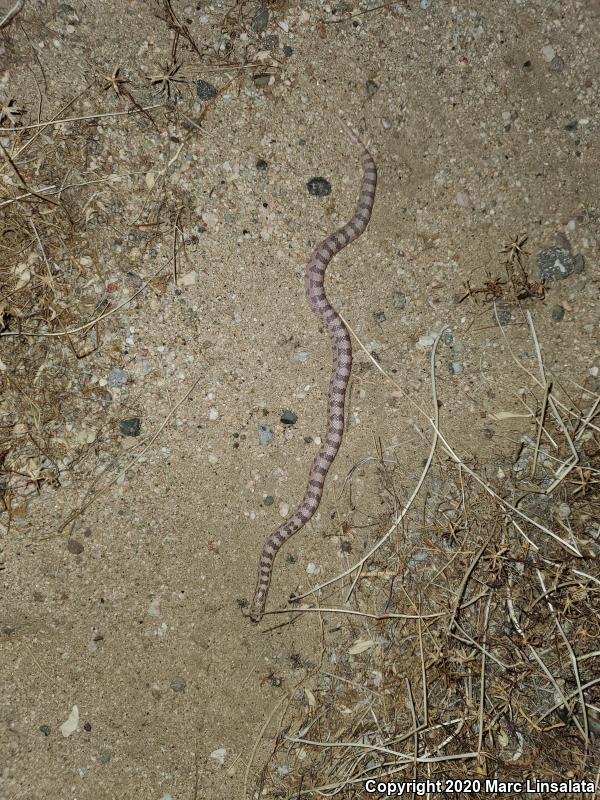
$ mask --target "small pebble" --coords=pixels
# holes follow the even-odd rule
[[[373,312],[373,317],[376,323],[380,324],[386,321],[385,311],[380,310],[380,311]]]
[[[252,22],[252,27],[255,33],[260,33],[264,32],[267,28],[269,23],[269,9],[267,5],[263,5],[255,16]]]
[[[49,736],[51,732],[51,730],[50,726],[44,724],[40,726],[39,725],[39,730],[45,737]]]
[[[274,497],[269,495],[263,499],[263,505],[267,507],[273,505],[274,503]]]
[[[206,101],[211,99],[217,96],[218,92],[215,86],[203,80],[196,80],[196,87],[197,95],[200,100]]]
[[[70,538],[67,542],[67,549],[70,553],[79,555],[84,552],[84,545],[76,539]]]
[[[407,303],[407,299],[405,293],[400,290],[395,290],[393,296],[393,303],[394,307],[400,309],[404,309]]]
[[[268,163],[266,160],[262,159],[258,159],[255,166],[257,170],[262,171],[266,171],[268,167]]]
[[[181,693],[185,691],[187,684],[183,678],[178,676],[172,679],[170,683],[170,687],[174,692]]]
[[[463,365],[459,362],[455,361],[450,363],[449,367],[452,374],[459,374],[463,372]]]
[[[73,705],[69,716],[66,721],[61,724],[60,728],[62,735],[66,738],[72,735],[77,729],[79,722],[79,711],[77,705]]]
[[[267,445],[273,442],[275,435],[272,429],[268,426],[264,425],[259,425],[259,443],[262,445]]]
[[[541,48],[541,52],[544,59],[549,63],[553,60],[556,55],[555,49],[551,45],[547,45]]]
[[[108,750],[102,750],[99,755],[99,759],[100,763],[105,765],[109,763],[112,757],[112,752]]]
[[[292,425],[297,422],[298,416],[294,412],[286,410],[281,414],[280,421],[285,425]]]
[[[326,179],[322,177],[313,177],[306,184],[309,194],[313,196],[320,197],[328,196],[331,193],[332,189],[330,182]]]
[[[464,191],[459,191],[455,197],[455,201],[458,206],[462,208],[473,208],[473,202],[468,192]]]
[[[139,436],[141,429],[141,419],[136,417],[123,420],[119,421],[119,429],[122,435],[130,437],[135,437]]]
[[[560,321],[564,318],[565,314],[565,308],[561,305],[557,305],[552,308],[551,314],[553,321]]]
[[[559,504],[558,510],[558,515],[561,519],[565,520],[572,515],[571,509],[569,505],[565,503]]]
[[[573,257],[567,249],[559,247],[553,247],[541,251],[538,256],[538,262],[540,275],[544,280],[549,281],[561,280],[572,274],[575,270],[575,262]]]
[[[223,766],[225,761],[226,755],[226,748],[220,748],[215,750],[210,753],[210,757],[214,759],[221,766]]]
[[[129,375],[127,371],[117,367],[113,367],[110,371],[107,377],[108,385],[114,388],[117,387],[121,387],[127,384],[129,380]]]
[[[296,351],[294,354],[294,360],[298,362],[299,363],[304,363],[307,361],[308,357],[308,353],[304,351]]]

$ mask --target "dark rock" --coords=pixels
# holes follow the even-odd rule
[[[136,417],[127,419],[119,421],[119,429],[122,435],[126,436],[135,437],[139,436],[141,429],[141,419]]]
[[[313,196],[322,197],[331,194],[332,188],[329,181],[322,177],[313,177],[306,183],[309,194]]]
[[[544,250],[539,253],[538,259],[540,275],[545,281],[563,280],[575,271],[575,264],[573,256],[567,249],[559,247],[553,247]]]
[[[218,92],[215,86],[206,81],[201,79],[196,81],[196,87],[197,95],[200,100],[207,101],[217,96]]]

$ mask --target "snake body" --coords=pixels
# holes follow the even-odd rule
[[[317,246],[308,263],[305,274],[305,290],[310,307],[324,324],[331,340],[333,364],[328,397],[328,419],[326,435],[310,471],[307,488],[301,504],[292,516],[266,538],[260,558],[257,584],[249,617],[254,622],[259,622],[264,612],[275,557],[282,546],[312,518],[319,506],[327,473],[338,452],[343,438],[345,395],[351,373],[352,359],[352,346],[349,333],[342,319],[330,304],[324,289],[325,272],[330,260],[339,252],[363,233],[369,222],[374,203],[377,178],[376,165],[366,146],[350,128],[345,129],[351,141],[361,149],[363,174],[358,204],[352,219],[333,233],[329,235]]]

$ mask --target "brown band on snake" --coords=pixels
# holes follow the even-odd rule
[[[350,138],[362,151],[363,178],[358,204],[354,215],[350,221],[322,241],[313,253],[307,265],[305,276],[305,290],[311,309],[323,322],[328,332],[332,347],[333,366],[329,388],[327,429],[325,439],[313,463],[303,501],[295,513],[266,539],[260,559],[258,578],[254,597],[249,616],[253,622],[259,622],[264,612],[274,560],[280,548],[311,519],[320,504],[326,475],[341,445],[344,429],[344,410],[345,396],[351,372],[352,358],[352,348],[350,336],[342,320],[330,304],[324,291],[324,280],[326,269],[331,258],[363,233],[369,222],[374,202],[377,178],[376,164],[365,146],[351,129],[347,129]]]

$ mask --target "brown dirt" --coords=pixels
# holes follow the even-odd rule
[[[506,345],[534,372],[537,361],[523,311],[531,310],[549,372],[598,392],[599,235],[597,2],[500,2],[466,10],[462,4],[408,2],[377,6],[271,3],[266,28],[258,4],[171,4],[199,52],[180,33],[176,51],[186,81],[175,104],[167,106],[150,81],[169,60],[173,41],[162,2],[42,3],[31,1],[0,33],[0,97],[26,109],[16,124],[110,112],[162,104],[150,112],[52,125],[18,162],[31,187],[101,180],[63,193],[75,226],[39,200],[9,208],[37,225],[62,292],[72,291],[60,317],[63,330],[93,318],[103,298],[115,309],[148,280],[150,286],[75,344],[80,353],[99,343],[94,353],[78,359],[61,339],[4,338],[0,344],[7,443],[4,452],[11,512],[3,515],[0,741],[1,798],[147,798],[151,800],[242,797],[246,765],[263,724],[286,691],[308,683],[321,658],[321,632],[317,614],[269,631],[288,617],[268,617],[256,628],[242,616],[238,600],[251,597],[262,539],[299,500],[323,424],[329,365],[328,340],[304,302],[302,275],[313,245],[351,214],[360,183],[359,163],[335,121],[338,107],[371,140],[380,180],[373,219],[364,237],[337,257],[328,270],[328,294],[370,351],[424,409],[430,406],[428,337],[447,325],[453,336],[440,343],[438,388],[447,436],[467,462],[491,468],[512,458],[523,430],[523,419],[493,420],[498,411],[524,412],[518,393],[529,385]],[[371,460],[379,437],[388,457],[397,460],[407,496],[428,453],[425,422],[357,350],[343,449],[333,467],[319,515],[278,557],[268,608],[352,564],[388,525],[387,499]],[[500,251],[512,237],[527,233],[525,264],[532,281],[539,280],[537,255],[547,247],[569,247],[582,270],[547,285],[545,297],[516,298]],[[54,460],[67,457],[60,481],[16,479],[14,470],[39,454],[25,434],[38,418]],[[457,301],[486,282],[488,271],[507,281],[496,301],[509,320],[502,333],[482,293]],[[273,725],[258,746],[250,773],[249,796],[272,746]],[[185,242],[176,289],[169,260],[177,226]],[[327,177],[333,190],[325,199],[309,196],[305,185],[314,175]],[[141,418],[141,438],[120,435],[119,420]],[[195,80],[209,81],[219,92],[208,102],[197,98]],[[23,258],[12,241],[1,257],[8,272]],[[56,371],[36,382],[26,366],[50,363]],[[77,705],[80,723],[69,737],[59,729]],[[121,388],[109,385],[112,368],[127,369],[129,380]],[[130,83],[103,89],[116,66]],[[3,162],[4,187],[19,184],[8,161]],[[260,425],[272,427],[274,443],[259,444]],[[45,405],[37,416],[23,394],[35,403],[42,384]],[[14,154],[15,135],[2,130],[0,142]],[[288,408],[299,416],[287,429],[278,419]],[[65,526],[65,521],[105,485],[103,493]],[[150,442],[142,457],[116,481],[119,471]],[[306,574],[309,563],[321,567],[321,577]],[[42,323],[24,316],[23,330]]]

